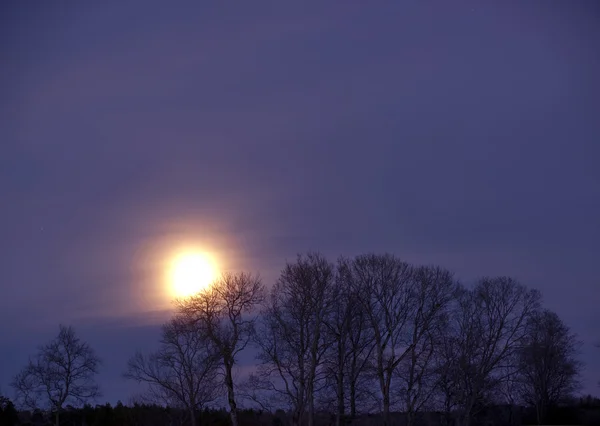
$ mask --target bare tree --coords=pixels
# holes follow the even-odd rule
[[[181,407],[187,410],[192,425],[196,425],[196,411],[202,409],[206,404],[215,400],[221,394],[221,387],[217,379],[219,360],[219,355],[211,341],[188,322],[180,317],[175,317],[163,326],[161,345],[158,351],[147,356],[138,352],[128,361],[128,368],[124,375],[126,378],[145,383],[149,385],[148,396],[153,401]]]
[[[452,392],[453,404],[460,409],[460,420],[463,425],[468,426],[474,414],[489,401],[501,382],[506,379],[503,371],[521,345],[522,340],[526,334],[528,318],[535,313],[539,306],[540,297],[537,291],[528,289],[513,279],[506,277],[482,278],[472,290],[464,290],[458,295],[455,314],[454,334],[448,337],[445,365],[445,373],[453,387]]]
[[[16,375],[11,384],[16,391],[17,399],[22,405],[35,408],[42,404],[55,411],[55,422],[56,426],[60,424],[60,412],[65,404],[72,404],[83,403],[100,395],[99,389],[93,378],[98,372],[100,361],[91,347],[77,337],[73,328],[60,325],[58,336],[47,344],[41,347],[35,357],[29,360],[28,365]]]
[[[324,323],[333,300],[332,295],[335,273],[335,267],[319,254],[310,253],[304,256],[298,256],[296,263],[288,263],[283,270],[277,282],[272,289],[269,300],[263,312],[263,320],[256,339],[260,352],[257,358],[261,361],[256,375],[252,378],[256,386],[273,392],[293,409],[292,420],[294,425],[301,425],[306,418],[309,426],[314,424],[316,386],[319,380],[318,374],[327,345]]]
[[[441,334],[445,332],[448,319],[448,307],[455,297],[457,285],[449,271],[439,267],[429,266],[423,266],[415,269],[412,275],[412,295],[410,304],[411,312],[407,326],[409,333],[408,340],[409,348],[408,355],[398,366],[397,370],[402,388],[401,391],[404,404],[404,409],[407,414],[407,425],[412,426],[415,421],[415,414],[420,411],[430,402],[437,387],[436,381],[437,377],[433,363],[436,346],[441,338]]]
[[[373,405],[373,399],[376,398],[373,392],[373,385],[376,378],[373,374],[374,371],[372,359],[372,355],[375,349],[375,343],[374,334],[368,317],[363,304],[361,304],[357,294],[351,292],[350,296],[351,316],[349,324],[348,334],[346,338],[348,349],[345,366],[346,371],[345,376],[347,380],[347,398],[349,406],[349,414],[351,419],[355,419],[358,413],[359,407],[362,407],[361,411],[370,411],[369,405]]]
[[[372,377],[367,377],[370,365],[370,358],[374,348],[374,339],[362,305],[357,294],[352,286],[350,271],[351,260],[340,258],[337,265],[337,272],[333,290],[334,300],[325,324],[325,331],[328,349],[323,362],[326,384],[324,391],[326,395],[320,395],[320,400],[325,401],[327,395],[334,395],[334,403],[329,397],[330,407],[335,405],[336,424],[340,425],[347,411],[348,404],[351,419],[355,418],[357,413],[357,402],[364,402],[373,395],[365,390],[365,385],[372,388]]]
[[[186,319],[190,323],[197,327],[199,333],[203,333],[212,343],[218,351],[226,388],[232,426],[238,426],[238,418],[236,397],[233,376],[233,369],[237,361],[238,354],[246,348],[253,334],[256,320],[255,308],[264,300],[264,287],[259,277],[246,273],[225,273],[206,290],[194,296],[178,302],[178,310]]]
[[[458,345],[457,332],[453,327],[453,322],[451,322],[445,332],[441,334],[441,338],[437,345],[434,355],[434,368],[436,373],[439,392],[439,403],[444,414],[443,420],[445,425],[455,424],[452,420],[452,413],[459,403],[463,392],[460,391],[461,381],[458,355],[460,352]]]
[[[411,315],[414,311],[412,286],[413,272],[413,267],[391,255],[381,255],[369,254],[356,257],[351,265],[351,281],[367,317],[372,331],[375,343],[374,353],[375,357],[374,367],[377,377],[382,398],[383,418],[383,425],[390,425],[390,396],[392,381],[395,371],[399,364],[407,355],[412,348],[407,341],[409,333],[407,329]]]
[[[336,425],[340,426],[346,411],[345,402],[345,388],[348,381],[346,377],[346,367],[350,354],[351,348],[349,339],[352,317],[357,306],[342,276],[338,271],[333,288],[333,292],[336,296],[336,303],[332,305],[328,316],[324,322],[325,327],[323,331],[325,338],[329,343],[326,348],[323,365],[325,376],[325,392],[335,394],[335,401]],[[326,400],[324,394],[320,400]]]
[[[498,370],[498,375],[504,379],[498,384],[498,402],[506,403],[510,406],[510,410],[508,414],[507,425],[516,425],[515,410],[521,403],[521,386],[519,374],[519,353],[517,352],[511,357],[506,359],[502,366]]]
[[[519,371],[521,395],[525,402],[535,407],[538,424],[544,424],[549,408],[571,397],[580,385],[578,380],[582,365],[577,357],[581,343],[555,312],[545,310],[530,317],[527,324],[527,333],[523,340],[523,345],[519,352]]]

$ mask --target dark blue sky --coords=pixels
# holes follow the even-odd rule
[[[546,306],[558,312],[585,342],[583,357],[587,364],[585,391],[598,394],[600,352],[591,345],[600,338],[600,286],[596,264],[600,251],[600,8],[595,1],[392,1],[226,2],[90,1],[4,2],[0,8],[0,309],[0,389],[11,394],[7,384],[37,345],[57,334],[59,322],[73,324],[105,361],[100,379],[107,401],[127,400],[133,387],[119,378],[134,350],[153,347],[170,303],[163,286],[164,261],[181,245],[198,244],[214,252],[226,269],[259,271],[270,285],[285,261],[306,250],[319,250],[333,257],[369,251],[391,251],[413,262],[437,263],[451,269],[466,283],[481,275],[510,275],[543,291]]]

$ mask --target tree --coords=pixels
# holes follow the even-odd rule
[[[18,413],[10,399],[4,396],[0,392],[0,426],[16,426],[19,422]]]
[[[273,289],[263,312],[263,320],[256,336],[256,341],[260,349],[258,358],[261,362],[257,374],[252,377],[254,384],[264,390],[272,391],[292,407],[292,421],[294,425],[300,425],[304,423],[305,412],[309,426],[314,424],[316,386],[319,379],[318,374],[327,345],[326,335],[324,325],[333,302],[332,291],[335,278],[335,267],[320,254],[310,253],[304,256],[298,256],[296,263],[287,263]]]
[[[498,277],[496,278],[482,278],[473,289],[464,289],[458,293],[452,324],[453,334],[446,336],[444,359],[441,368],[444,377],[446,394],[446,406],[455,406],[459,408],[460,420],[464,426],[468,426],[474,414],[491,400],[493,394],[507,377],[503,370],[518,350],[527,332],[527,321],[539,308],[540,295],[537,291],[528,289],[510,277]]]
[[[358,296],[351,284],[350,271],[351,261],[341,257],[338,261],[334,286],[332,292],[335,298],[330,309],[324,325],[325,338],[328,343],[324,361],[327,389],[328,393],[335,395],[336,425],[340,425],[346,413],[347,403],[350,410],[350,418],[355,418],[357,413],[357,401],[362,400],[369,394],[363,386],[374,346],[374,339]],[[368,386],[372,387],[372,381],[368,380]]]
[[[547,419],[548,409],[573,396],[574,391],[579,387],[578,378],[583,364],[577,358],[581,344],[567,326],[555,312],[545,310],[531,316],[527,323],[527,333],[523,340],[522,346],[519,351],[519,381],[522,397],[525,402],[535,407],[538,424],[543,424]]]
[[[414,309],[412,288],[413,270],[412,266],[391,255],[381,255],[369,254],[356,257],[351,265],[350,278],[353,287],[364,310],[374,337],[375,347],[375,358],[374,367],[379,384],[383,406],[383,424],[387,426],[390,422],[390,396],[392,381],[395,371],[401,361],[407,356],[412,346],[407,340],[409,334],[407,328]]]
[[[93,378],[98,372],[100,361],[91,347],[77,337],[73,328],[60,325],[58,336],[53,340],[44,346],[40,347],[37,354],[22,371],[17,374],[11,384],[16,389],[17,399],[21,404],[35,409],[43,400],[49,409],[55,410],[55,422],[58,426],[60,413],[65,404],[83,404],[88,400],[99,396],[99,389]]]
[[[255,309],[264,299],[264,287],[259,277],[246,273],[225,273],[203,292],[184,300],[178,301],[178,311],[186,320],[190,324],[197,327],[198,332],[206,336],[212,343],[218,352],[225,385],[227,390],[227,396],[232,426],[238,426],[238,418],[236,396],[233,378],[233,369],[236,364],[238,354],[246,348],[253,334],[256,320]]]
[[[344,377],[347,381],[347,398],[349,406],[349,414],[351,419],[356,418],[360,405],[363,411],[370,411],[370,407],[364,405],[368,403],[372,403],[379,398],[373,393],[373,370],[372,355],[375,349],[375,338],[364,306],[360,302],[359,295],[351,288],[351,281],[342,278],[342,282],[347,291],[347,309],[350,316],[346,337],[347,351],[345,358],[345,372]]]
[[[423,409],[432,399],[438,385],[436,373],[433,362],[436,349],[443,333],[447,332],[448,308],[455,296],[457,289],[457,285],[449,271],[439,267],[429,266],[422,266],[414,270],[411,303],[411,313],[407,326],[409,333],[408,343],[409,347],[408,355],[397,367],[399,381],[401,385],[401,394],[404,405],[404,410],[407,414],[407,425],[412,426],[415,421],[415,414]]]
[[[444,416],[445,425],[454,425],[452,418],[452,413],[461,401],[461,394],[464,393],[460,391],[462,381],[460,376],[459,356],[461,349],[458,343],[458,327],[456,327],[455,321],[451,321],[444,333],[442,333],[435,352],[434,367],[437,378],[439,392],[440,402]],[[458,290],[459,294],[463,291],[462,288]],[[453,311],[458,314],[458,308]]]
[[[217,375],[219,363],[219,355],[211,341],[182,317],[175,317],[163,326],[161,345],[158,351],[147,356],[138,352],[128,361],[128,368],[124,376],[129,379],[149,384],[149,396],[154,402],[165,403],[171,406],[180,406],[186,409],[189,414],[191,425],[196,426],[196,412],[215,399],[220,393],[220,387],[217,381]]]

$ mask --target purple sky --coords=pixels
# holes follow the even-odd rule
[[[82,2],[4,2],[0,8],[0,313],[0,389],[12,395],[7,383],[37,346],[57,334],[59,322],[72,324],[105,361],[100,380],[107,401],[127,400],[133,387],[119,377],[134,350],[152,348],[170,302],[161,289],[164,260],[182,244],[199,244],[215,252],[226,269],[259,271],[270,285],[285,261],[308,249],[333,256],[390,250],[409,261],[440,264],[453,270],[466,283],[481,275],[507,274],[543,291],[546,306],[556,311],[584,339],[585,391],[599,394],[600,352],[591,345],[600,338],[600,284],[596,266],[600,252],[600,8],[595,1],[356,1],[258,2],[201,2],[116,1]]]

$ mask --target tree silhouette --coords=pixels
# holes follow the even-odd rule
[[[0,426],[14,426],[18,424],[18,413],[14,405],[10,399],[0,394]]]
[[[129,360],[125,377],[139,382],[143,382],[149,385],[148,395],[151,400],[158,403],[164,403],[170,406],[185,408],[189,413],[191,425],[196,426],[196,411],[202,409],[206,404],[215,400],[220,394],[222,388],[217,380],[217,370],[219,363],[219,354],[210,340],[182,317],[175,317],[163,326],[161,345],[158,351],[146,356],[139,352]]]
[[[11,384],[16,389],[17,399],[22,405],[34,408],[44,404],[55,412],[55,425],[59,426],[60,411],[67,404],[84,403],[88,400],[99,396],[99,389],[93,378],[98,372],[100,361],[91,347],[77,337],[73,328],[60,325],[58,336],[47,344],[41,347],[35,357],[29,361],[28,365],[16,375]]]
[[[523,339],[522,347],[519,351],[518,362],[521,394],[524,401],[535,407],[538,424],[546,424],[548,409],[571,397],[580,385],[578,379],[582,366],[577,357],[581,343],[554,311],[544,310],[531,316],[527,324],[527,332]]]
[[[414,307],[411,292],[411,284],[413,269],[411,265],[391,255],[381,255],[369,254],[357,257],[352,263],[350,276],[352,285],[364,310],[374,337],[375,344],[374,355],[374,369],[378,380],[379,390],[381,394],[383,413],[383,425],[387,426],[391,424],[390,410],[391,402],[392,382],[399,364],[409,353],[410,349],[406,344],[407,330]]]
[[[323,364],[326,382],[324,390],[327,394],[321,394],[321,400],[328,402],[330,406],[335,405],[336,418],[334,423],[338,426],[342,425],[349,404],[350,418],[356,417],[357,409],[357,399],[364,396],[358,380],[364,378],[374,346],[374,339],[367,322],[364,310],[358,299],[357,295],[351,285],[348,275],[350,260],[341,257],[337,263],[335,282],[331,295],[333,299],[328,303],[332,306],[328,311],[328,315],[324,323],[327,346]],[[335,402],[329,395],[333,393]]]
[[[233,378],[233,369],[237,362],[237,355],[246,348],[253,334],[256,320],[255,308],[264,300],[264,287],[259,277],[246,273],[225,273],[220,277],[206,290],[194,296],[178,302],[178,312],[201,333],[212,342],[218,353],[225,384],[232,426],[238,426],[238,419],[236,395]]]
[[[517,352],[527,331],[527,320],[538,310],[540,298],[538,291],[530,290],[510,277],[498,277],[496,278],[482,278],[473,289],[464,289],[458,293],[453,314],[452,334],[447,335],[443,353],[445,357],[442,363],[447,398],[452,398],[445,404],[459,409],[459,419],[463,426],[468,426],[476,413],[493,399],[501,382],[507,379],[502,368]]]
[[[415,422],[415,415],[430,403],[438,386],[436,373],[434,367],[434,355],[442,334],[448,330],[447,325],[449,313],[449,306],[456,294],[458,284],[454,281],[452,273],[442,268],[431,266],[422,266],[415,269],[413,273],[411,301],[412,309],[408,326],[408,337],[406,341],[409,351],[408,356],[400,362],[397,368],[404,408],[407,415],[407,426],[412,426]]]
[[[316,426],[349,424],[360,426],[382,424],[467,426],[471,424],[506,425],[529,424],[600,424],[600,400],[592,397],[575,399],[581,365],[578,339],[555,313],[541,308],[541,295],[509,277],[482,278],[470,287],[460,285],[449,271],[441,267],[413,265],[390,254],[366,254],[333,263],[319,253],[306,253],[285,265],[266,298],[260,277],[244,273],[222,275],[210,288],[177,303],[175,314],[163,327],[157,351],[137,354],[130,359],[124,376],[146,384],[148,391],[128,404],[90,406],[88,402],[100,393],[94,381],[100,362],[88,344],[80,340],[71,327],[60,326],[59,334],[35,354],[13,380],[16,407],[32,408],[18,413],[9,398],[0,396],[0,426],[20,424],[41,425],[48,423],[127,426],[268,425]],[[252,343],[258,348],[254,374],[240,387],[233,377],[241,354]],[[246,409],[241,402],[258,403],[260,409]],[[226,397],[227,410],[216,402]]]
[[[335,276],[335,267],[320,254],[310,253],[305,256],[298,256],[297,262],[286,265],[271,292],[256,339],[260,350],[259,357],[260,363],[257,375],[253,377],[255,387],[275,392],[292,411],[292,425],[297,426],[305,423],[310,426],[314,425],[315,403],[315,387],[318,380],[319,371],[327,345],[324,324],[333,302],[332,293]]]

